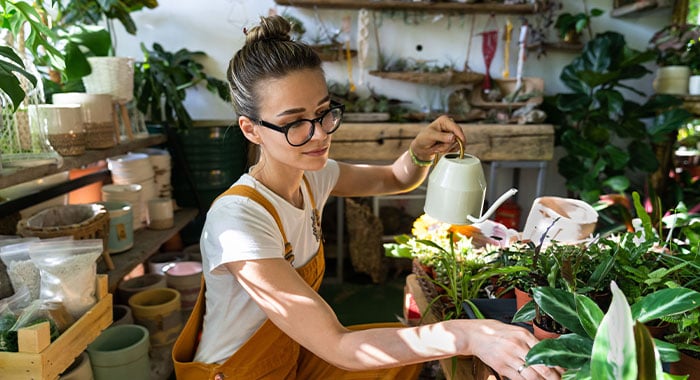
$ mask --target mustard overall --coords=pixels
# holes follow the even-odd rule
[[[282,379],[404,379],[416,379],[421,371],[422,364],[380,370],[351,372],[334,367],[302,347],[273,324],[269,319],[230,357],[222,364],[210,364],[193,361],[202,327],[205,310],[205,287],[203,283],[195,306],[183,330],[174,344],[172,356],[175,368],[176,378],[180,380],[205,380],[240,379],[244,380],[265,379],[275,380]],[[288,242],[279,217],[269,201],[253,188],[239,184],[229,189],[221,195],[240,195],[248,197],[264,206],[275,219],[285,241],[285,258],[291,251],[291,246]],[[322,243],[315,257],[302,267],[296,269],[299,274],[316,292],[322,282],[325,266]],[[403,325],[396,323],[384,323],[353,326],[349,328],[354,330],[381,327],[398,327]],[[307,182],[306,183],[312,207],[316,206]]]

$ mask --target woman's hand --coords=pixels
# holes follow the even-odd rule
[[[479,320],[477,324],[470,324],[464,332],[468,340],[468,350],[471,354],[476,356],[499,374],[513,380],[520,379],[534,380],[539,379],[560,379],[562,370],[539,365],[528,367],[524,366],[525,358],[531,347],[539,341],[524,328],[499,322],[494,320]]]
[[[417,158],[424,161],[428,161],[433,159],[434,155],[452,151],[457,145],[456,139],[459,138],[464,143],[466,140],[461,127],[455,123],[453,119],[443,115],[439,117],[425,128],[420,131],[411,144],[411,149]]]

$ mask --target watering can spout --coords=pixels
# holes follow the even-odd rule
[[[470,215],[467,215],[467,220],[471,223],[480,223],[486,220],[495,212],[497,208],[509,198],[516,194],[518,190],[514,188],[511,188],[499,197],[484,214],[480,218],[476,218]]]

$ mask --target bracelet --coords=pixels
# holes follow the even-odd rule
[[[408,151],[413,164],[420,167],[427,167],[432,165],[433,164],[433,160],[422,160],[417,157],[410,146]]]

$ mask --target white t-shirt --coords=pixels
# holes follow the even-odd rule
[[[272,216],[258,203],[246,197],[233,195],[222,197],[215,202],[207,214],[200,241],[206,288],[206,309],[203,332],[194,360],[206,363],[222,363],[239,349],[268,318],[223,264],[230,262],[284,257],[284,243],[280,232]],[[294,256],[293,267],[301,267],[313,258],[319,247],[318,234],[314,236],[311,203],[305,184],[301,185],[304,203],[304,209],[298,209],[264,186],[248,174],[244,174],[236,183],[251,186],[268,199],[279,215],[288,240],[292,245]],[[322,170],[305,173],[314,197],[319,215],[338,179],[339,171],[337,162],[330,160]]]

